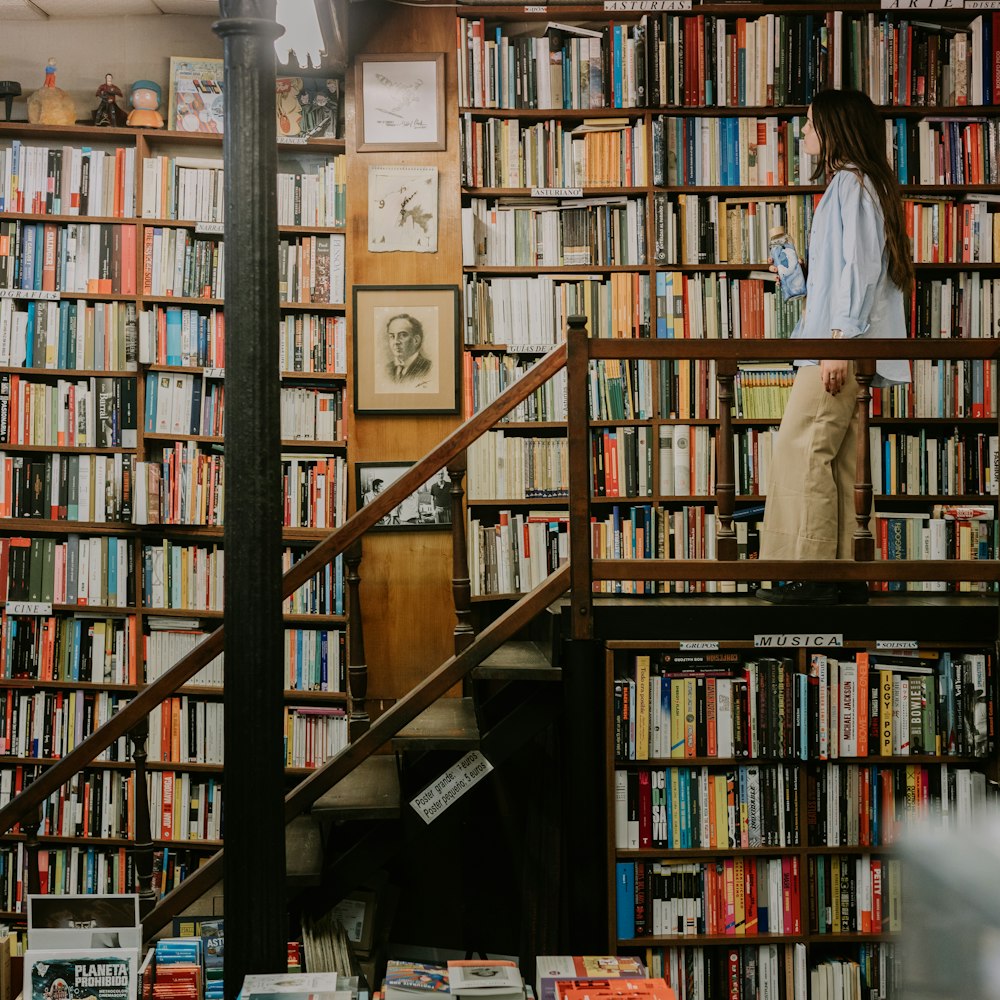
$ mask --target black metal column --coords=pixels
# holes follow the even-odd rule
[[[276,193],[275,61],[273,41],[281,32],[275,21],[275,0],[220,0],[222,19],[213,27],[224,42],[225,92],[225,248],[226,396],[229,402],[225,434],[226,482],[225,537],[225,842],[226,998],[235,999],[246,974],[284,972],[287,952],[285,881],[281,579],[280,379],[278,341],[278,243]]]

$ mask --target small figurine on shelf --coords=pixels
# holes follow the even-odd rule
[[[113,75],[109,73],[105,75],[105,82],[98,87],[96,95],[100,100],[100,104],[92,113],[93,125],[98,126],[109,126],[120,127],[125,125],[127,116],[123,109],[117,102],[117,98],[123,97],[122,91],[113,82]]]
[[[133,127],[160,128],[164,127],[164,120],[158,109],[161,102],[161,87],[156,83],[149,80],[138,80],[133,83],[131,90],[130,97],[133,110],[128,114],[127,125]]]
[[[56,68],[55,59],[50,57],[45,68],[45,80],[42,88],[31,94],[27,100],[28,121],[33,124],[72,125],[76,123],[76,108],[72,97],[66,92],[56,86]]]

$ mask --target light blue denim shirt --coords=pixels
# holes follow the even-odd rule
[[[903,338],[907,336],[903,295],[889,277],[883,213],[877,196],[867,178],[864,187],[856,174],[842,168],[834,174],[816,209],[811,227],[808,260],[806,307],[791,336],[795,338],[829,338],[833,329],[841,329],[843,338]],[[909,361],[881,359],[877,362],[875,384],[910,382]],[[795,360],[797,365],[816,364],[816,360]]]

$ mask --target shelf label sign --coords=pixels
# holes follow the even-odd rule
[[[686,641],[680,641],[679,646],[679,650],[683,652],[714,651],[719,651],[719,640],[713,640],[697,641],[690,640]]]
[[[962,0],[881,0],[881,9],[899,9],[903,10],[918,9],[968,9],[971,4]]]
[[[0,299],[19,299],[42,300],[56,301],[60,299],[60,293],[56,291],[46,291],[34,289],[10,289],[4,288],[0,290]]]
[[[985,10],[1000,9],[1000,0],[965,0],[964,9],[969,10]]]
[[[915,651],[919,649],[918,641],[914,640],[876,640],[876,651],[907,650]]]
[[[203,369],[203,376],[207,379],[224,379],[225,375],[225,367],[207,367]]]
[[[196,223],[195,233],[201,235],[224,235],[224,223],[220,222],[209,222],[204,221]]]
[[[758,648],[793,648],[816,647],[843,647],[843,635],[831,633],[803,634],[754,634],[754,646]]]
[[[410,801],[410,804],[426,823],[430,823],[489,773],[494,767],[479,751],[471,751]]]
[[[604,0],[603,8],[604,12],[625,11],[665,11],[688,10],[692,8],[691,0]]]
[[[11,615],[42,616],[52,616],[52,602],[18,601],[8,601],[6,604],[6,614]]]
[[[538,13],[542,14],[547,13],[547,5],[526,5],[523,11],[527,14]]]
[[[286,145],[306,145],[308,140],[308,136],[279,136],[277,140],[279,144]]]
[[[583,189],[580,187],[536,187],[531,189],[531,197],[536,198],[578,198],[583,196]]]

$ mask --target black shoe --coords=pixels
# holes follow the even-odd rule
[[[842,581],[837,584],[839,602],[846,604],[867,604],[869,600],[869,593],[868,584],[864,581]]]
[[[786,605],[831,605],[838,602],[838,585],[834,583],[810,581],[797,581],[772,589],[758,589],[755,594],[757,598],[773,604]]]

